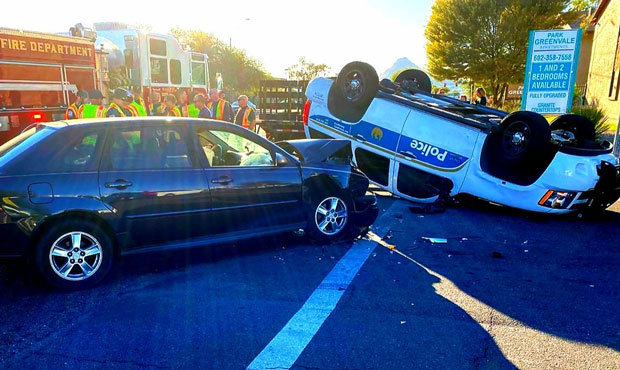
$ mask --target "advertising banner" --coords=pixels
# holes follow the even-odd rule
[[[579,56],[579,52],[582,30],[548,30],[530,31],[528,52],[527,56],[524,89],[521,109],[544,114],[560,114],[568,112],[571,108]]]

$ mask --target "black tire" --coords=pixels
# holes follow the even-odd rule
[[[408,88],[412,87],[420,91],[427,93],[431,93],[432,89],[432,83],[430,77],[424,72],[420,70],[413,69],[409,69],[400,73],[396,78],[394,82],[402,86],[406,83]]]
[[[352,62],[343,67],[336,80],[332,85],[329,92],[328,101],[328,107],[331,114],[340,119],[349,122],[356,122],[360,121],[374,98],[378,92],[379,84],[378,76],[375,69],[371,65],[361,62]]]
[[[525,111],[518,111],[510,114],[503,119],[497,131],[492,134],[489,138],[492,142],[488,154],[491,161],[513,168],[526,169],[531,162],[546,156],[549,152],[551,148],[551,131],[548,123],[544,117],[537,113]]]
[[[37,243],[34,253],[34,260],[36,269],[46,282],[55,287],[64,290],[78,290],[91,287],[102,281],[111,269],[114,262],[114,249],[112,240],[106,231],[92,222],[75,219],[68,219],[60,221],[43,232]],[[71,246],[74,234],[79,234],[81,240],[79,252],[71,249],[76,245]],[[52,256],[52,249],[58,250],[55,246],[65,250],[71,256]],[[93,240],[99,245],[100,254],[86,255],[88,253],[95,253]],[[63,266],[74,265],[67,270],[67,277],[61,277]],[[89,275],[83,267],[84,262],[93,269]],[[83,277],[79,277],[80,271]]]
[[[568,131],[573,133],[578,144],[582,144],[588,142],[596,141],[596,132],[594,124],[587,118],[576,114],[564,114],[554,119],[551,123],[550,127],[551,131],[560,130]]]
[[[323,195],[315,196],[307,212],[307,221],[306,234],[311,241],[317,243],[326,244],[355,237],[357,233],[351,232],[354,228],[352,224],[350,212],[352,209],[352,205],[348,198],[337,192],[327,193]],[[326,220],[329,215],[322,216],[318,210],[320,206],[330,202],[331,199],[338,199],[338,205],[336,209],[336,214],[344,208],[346,212],[346,217],[343,223],[336,233],[332,233],[333,229],[333,223],[329,223],[324,230],[320,228],[322,221]],[[335,222],[338,223],[338,218]]]

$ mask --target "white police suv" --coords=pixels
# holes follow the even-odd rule
[[[606,209],[620,197],[620,167],[609,142],[596,141],[594,125],[585,118],[571,114],[558,117],[549,125],[542,115],[525,111],[512,113],[470,104],[448,97],[431,94],[431,81],[424,72],[417,70],[404,70],[392,81],[385,79],[380,82],[373,67],[363,62],[351,62],[343,68],[335,81],[325,78],[316,78],[309,83],[306,91],[307,101],[304,111],[305,134],[309,138],[345,138],[351,141],[355,163],[375,184],[404,198],[417,202],[430,203],[445,195],[468,194],[500,204],[536,212],[563,213],[585,209]]]

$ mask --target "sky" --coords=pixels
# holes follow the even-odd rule
[[[5,27],[44,32],[65,32],[78,22],[89,28],[94,22],[115,21],[137,25],[149,25],[154,32],[167,33],[174,27],[202,30],[214,34],[224,41],[244,50],[251,56],[262,62],[267,71],[276,77],[286,77],[285,69],[303,57],[312,62],[329,64],[334,75],[347,63],[356,60],[368,62],[380,73],[390,67],[398,58],[406,57],[421,67],[426,65],[424,28],[430,16],[432,0],[330,0],[292,1],[270,0],[200,1],[198,7],[194,1],[171,2],[171,10],[164,10],[166,2],[156,0],[152,2],[107,0],[101,4],[61,0],[31,1],[7,1],[3,3],[0,27]]]

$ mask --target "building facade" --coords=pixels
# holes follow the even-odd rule
[[[620,112],[619,94],[620,76],[620,0],[602,0],[594,15],[593,21],[594,33],[588,77],[587,99],[590,104],[595,102],[604,109],[610,119],[616,121]]]

